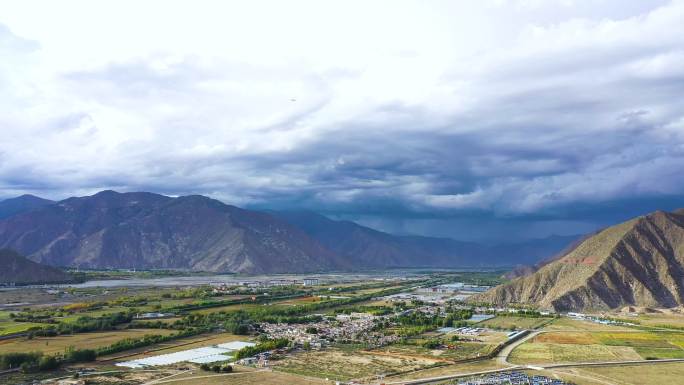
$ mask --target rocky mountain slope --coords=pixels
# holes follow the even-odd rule
[[[587,239],[562,257],[542,267],[534,274],[516,279],[471,299],[498,304],[517,303],[532,303],[544,308],[550,308],[560,311],[595,309],[614,309],[626,306],[663,307],[680,306],[684,304],[684,209],[670,213],[658,211],[606,229]]]
[[[512,270],[502,276],[506,279],[513,279],[530,275],[552,262],[563,257],[578,247],[583,241],[596,234],[596,233],[585,235],[570,240],[569,244],[566,240],[567,246],[558,252],[554,254],[551,252],[546,253],[546,257],[542,259],[538,259],[538,262],[529,265],[523,264],[518,265]],[[538,248],[536,252],[542,252]]]
[[[3,266],[0,270],[0,284],[8,284],[13,283],[19,285],[28,284],[51,283],[68,283],[74,280],[71,275],[53,267],[43,265],[32,261],[9,249],[0,249],[0,266]]]

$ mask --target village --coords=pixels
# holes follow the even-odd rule
[[[339,314],[334,317],[326,317],[320,322],[301,324],[288,324],[280,323],[276,324],[264,323],[260,324],[261,329],[270,339],[286,338],[297,345],[313,349],[320,349],[332,343],[341,343],[350,342],[361,343],[376,347],[383,346],[397,341],[399,337],[395,335],[386,335],[380,331],[374,331],[381,322],[390,320],[388,316],[376,316],[366,313],[353,313],[349,314]]]

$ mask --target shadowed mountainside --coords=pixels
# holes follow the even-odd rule
[[[477,267],[512,266],[518,264],[532,264],[557,253],[569,244],[576,240],[579,236],[554,236],[546,238],[529,240],[522,242],[488,246],[472,242],[457,241],[453,239],[418,236],[398,236],[379,231],[348,221],[333,220],[319,214],[308,211],[278,211],[273,214],[295,225],[329,249],[345,257],[356,264],[360,263],[370,267],[408,267],[412,266],[431,267]]]
[[[0,201],[0,219],[5,219],[17,214],[30,211],[36,209],[41,208],[54,203],[53,201],[27,194],[21,196]]]
[[[74,277],[56,268],[36,263],[24,257],[12,250],[6,249],[0,249],[0,266],[3,266],[0,270],[0,284],[14,283],[19,285],[24,284],[55,283],[66,283],[74,281]]]

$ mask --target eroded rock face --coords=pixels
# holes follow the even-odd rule
[[[669,307],[684,305],[684,210],[678,210],[672,213],[655,212],[606,229],[585,240],[572,251],[528,276],[519,278],[477,296],[473,300],[502,304],[513,303],[532,303],[559,311],[597,309],[614,309],[626,306]]]

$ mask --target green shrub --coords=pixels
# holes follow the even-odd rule
[[[269,340],[265,342],[261,342],[254,346],[248,346],[241,349],[237,351],[235,355],[235,359],[240,359],[253,356],[259,353],[267,351],[285,347],[289,345],[289,340],[285,338],[278,338],[280,339]]]
[[[57,359],[53,356],[44,356],[42,357],[41,357],[38,363],[38,369],[41,371],[47,371],[56,369],[59,367],[59,363]]]
[[[34,362],[30,362],[26,361],[28,362],[24,362],[20,365],[20,369],[22,373],[34,373],[38,371],[38,367],[36,363]]]
[[[28,353],[8,353],[0,355],[0,369],[4,370],[9,369],[20,368],[22,364],[27,363],[37,366],[39,360],[43,353],[37,352],[30,352]]]
[[[90,362],[95,361],[97,355],[95,350],[89,349],[69,349],[65,355],[65,360],[71,362]]]

